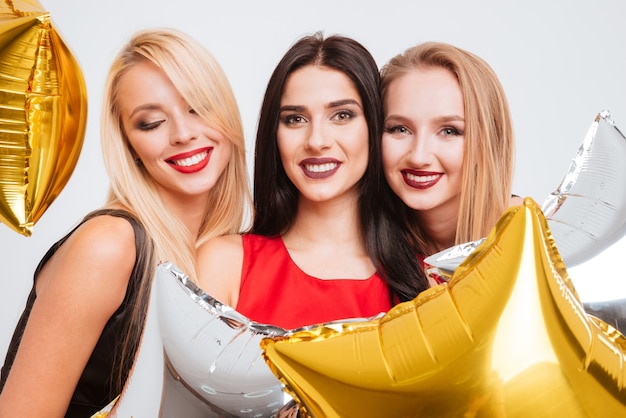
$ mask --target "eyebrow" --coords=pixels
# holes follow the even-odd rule
[[[289,111],[300,112],[304,110],[306,108],[303,106],[291,105],[287,105],[279,108],[279,112]]]
[[[443,116],[435,118],[435,122],[441,123],[446,122],[455,121],[464,122],[465,120],[464,118],[458,115],[445,115],[447,116]]]
[[[351,99],[343,99],[341,100],[334,101],[325,105],[325,108],[330,109],[343,106],[350,105],[355,105],[361,107],[357,100]],[[300,105],[287,105],[279,108],[279,112],[289,111],[300,112],[306,109],[306,106]]]
[[[355,105],[360,107],[360,105],[356,100],[352,99],[342,99],[344,100],[340,100],[332,102],[331,102],[325,107],[330,108],[331,108],[343,106],[348,105]]]
[[[443,123],[456,121],[461,122],[465,122],[464,118],[458,115],[446,115],[444,116],[437,117],[433,119],[435,124],[439,124]],[[403,115],[390,114],[385,117],[385,121],[390,120],[407,120],[412,119],[407,117]]]
[[[158,109],[161,107],[156,104],[148,103],[149,104],[145,104],[138,106],[129,114],[129,118],[131,118],[137,113],[144,110],[153,110]]]

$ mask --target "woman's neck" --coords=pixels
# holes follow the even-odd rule
[[[424,235],[423,239],[426,244],[426,255],[431,255],[455,245],[458,217],[458,212],[452,211],[446,214],[440,212],[436,213],[432,211],[415,211],[416,219],[421,231]]]
[[[299,201],[295,222],[283,238],[288,239],[292,236],[297,236],[300,241],[306,240],[312,243],[336,243],[341,246],[351,242],[359,243],[362,247],[362,236],[360,232],[360,225],[356,198],[337,202],[326,202],[320,203],[303,200]]]
[[[365,279],[370,277],[375,271],[373,264],[369,258],[361,231],[356,199],[351,202],[318,204],[314,202],[300,201],[295,222],[282,238],[294,262],[304,271],[308,274],[320,278],[350,278]]]
[[[192,237],[198,237],[202,223],[206,214],[206,209],[208,204],[208,200],[205,196],[192,199],[193,200],[187,199],[176,200],[168,199],[164,202],[168,210],[177,217],[187,227]]]

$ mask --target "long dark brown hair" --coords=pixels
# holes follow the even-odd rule
[[[376,62],[368,50],[355,40],[339,35],[325,37],[320,32],[299,39],[285,54],[275,69],[268,83],[260,114],[255,147],[254,186],[254,219],[251,232],[259,235],[272,236],[283,234],[290,229],[296,217],[299,193],[284,171],[277,144],[277,135],[280,104],[285,84],[292,73],[306,65],[315,65],[340,71],[350,79],[360,95],[368,128],[368,166],[358,185],[360,192],[358,207],[362,233],[367,250],[380,275],[387,281],[393,301],[411,300],[428,285],[408,236],[393,216],[388,205],[382,203],[391,193],[383,177],[381,153],[383,122],[380,77]]]

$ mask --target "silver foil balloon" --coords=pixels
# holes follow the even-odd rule
[[[542,208],[560,254],[567,267],[577,265],[592,258],[617,241],[626,233],[626,138],[615,125],[606,109],[596,117],[559,187],[544,201]]]
[[[567,267],[572,267],[592,258],[619,240],[626,232],[626,139],[611,119],[609,111],[605,110],[598,114],[571,163],[568,171],[558,188],[547,197],[541,206],[562,259]],[[484,239],[449,248],[426,258],[425,262],[439,271],[440,276],[449,278],[454,270],[482,243]]]
[[[427,270],[432,269],[434,275],[444,278],[446,281],[449,280],[456,268],[481,244],[486,240],[483,238],[478,240],[457,245],[446,249],[426,258],[425,261]]]
[[[317,324],[290,330],[253,321],[207,294],[172,263],[166,262],[156,268],[155,280],[160,331],[168,370],[165,375],[162,405],[160,416],[165,418],[182,416],[186,418],[225,417],[289,417],[295,413],[291,397],[284,393],[282,384],[270,370],[262,356],[260,341],[265,338],[284,336],[314,328]],[[324,323],[326,327],[341,327],[345,319]],[[369,320],[374,318],[349,318],[351,322]]]
[[[615,125],[607,110],[597,116],[560,186],[545,201],[542,208],[546,216],[556,244],[567,266],[571,266],[580,264],[592,258],[622,238],[626,232],[626,138]],[[583,300],[583,304],[587,313],[596,316],[622,333],[626,333],[626,299],[621,299],[587,302]]]
[[[163,263],[157,267],[156,279],[159,320],[164,350],[170,366],[169,385],[176,385],[175,390],[187,390],[205,404],[206,416],[269,417],[274,416],[286,402],[282,384],[271,372],[261,355],[262,351],[259,344],[262,338],[286,334],[286,330],[253,322],[205,293],[192,282],[187,276],[171,263]],[[169,409],[166,395],[164,409]]]
[[[583,303],[586,312],[599,318],[619,331],[626,336],[626,299],[622,299],[589,302]]]

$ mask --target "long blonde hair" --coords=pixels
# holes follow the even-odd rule
[[[102,115],[101,140],[105,163],[110,179],[109,202],[118,202],[136,214],[154,241],[157,258],[161,261],[171,261],[191,277],[195,277],[195,258],[197,246],[212,237],[239,232],[251,202],[245,158],[245,143],[239,110],[229,82],[221,67],[208,50],[192,38],[177,30],[164,28],[144,30],[135,33],[118,54],[112,65],[106,82]],[[187,102],[199,115],[231,141],[233,149],[231,158],[225,170],[207,197],[208,205],[198,236],[193,236],[180,219],[165,209],[154,182],[145,169],[135,163],[131,148],[123,130],[120,113],[119,79],[136,63],[150,61],[162,70]]]
[[[487,235],[509,204],[514,170],[514,140],[512,123],[508,103],[502,86],[494,71],[484,60],[469,52],[449,44],[437,42],[425,42],[411,48],[391,59],[381,70],[383,95],[392,81],[415,68],[443,67],[452,73],[458,81],[463,96],[465,117],[465,137],[463,171],[463,176],[455,240],[456,244],[477,240]],[[424,248],[432,250],[432,244],[424,235],[412,216],[408,215],[413,231]]]

